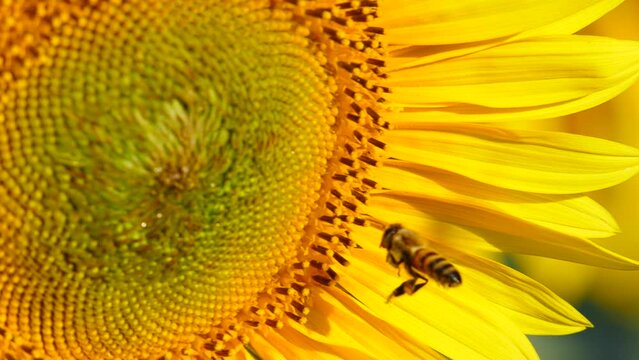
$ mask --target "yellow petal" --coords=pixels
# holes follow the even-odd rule
[[[313,300],[313,311],[309,315],[309,322],[303,327],[297,324],[292,324],[293,328],[312,339],[336,346],[346,347],[358,344],[355,348],[365,350],[371,357],[380,359],[391,358],[402,358],[438,359],[442,357],[427,345],[427,341],[415,342],[396,326],[400,324],[387,323],[380,319],[372,319],[370,314],[363,312],[358,313],[352,311],[339,301],[330,293],[319,292]],[[318,329],[311,326],[313,322],[323,324],[323,328]],[[349,359],[355,358],[342,353],[342,358]]]
[[[464,56],[422,66],[391,72],[385,84],[394,91],[386,97],[400,106],[421,106],[430,107],[448,104],[470,104],[489,108],[504,109],[523,107],[548,106],[582,98],[596,92],[614,87],[630,78],[637,78],[639,71],[639,43],[586,36],[562,36],[550,38],[537,38],[502,45]]]
[[[387,198],[372,198],[370,202],[371,205],[379,204],[381,206],[371,206],[367,207],[367,213],[377,219],[385,219],[390,222],[398,222],[407,227],[417,231],[422,234],[437,234],[446,239],[446,243],[451,246],[466,250],[470,252],[482,254],[489,254],[500,253],[503,251],[482,237],[464,226],[444,221],[440,221],[418,210],[403,202]],[[378,237],[374,238],[379,241]]]
[[[572,34],[582,29],[601,17],[616,7],[624,1],[622,0],[600,1],[590,3],[590,5],[579,10],[574,13],[562,18],[556,22],[518,34],[512,38],[516,39],[546,35],[565,34]]]
[[[386,64],[389,74],[400,70],[405,69],[428,65],[441,61],[466,55],[481,51],[502,44],[504,41],[501,39],[466,44],[427,46],[405,46],[393,48],[389,51],[389,56],[386,60]]]
[[[396,125],[398,129],[385,133],[382,138],[388,145],[387,153],[391,157],[445,170],[459,174],[481,182],[508,189],[530,192],[554,194],[567,194],[591,191],[611,186],[624,181],[639,171],[639,150],[620,144],[600,139],[558,132],[504,129],[467,124],[439,124],[405,123]]]
[[[235,359],[238,360],[246,360],[250,358],[252,359],[253,357],[245,350],[247,349],[240,349],[240,351],[235,355]]]
[[[589,238],[608,237],[618,232],[617,224],[607,211],[590,198],[583,196],[563,196],[520,192],[487,185],[465,177],[405,161],[390,160],[385,163],[386,166],[373,170],[371,174],[384,188],[400,189],[404,192],[423,193],[451,203],[464,202],[471,206],[482,208],[488,211],[510,215],[531,223],[570,235]]]
[[[372,196],[368,203],[372,213],[379,207],[388,209],[387,215],[384,219],[389,222],[402,222],[406,214],[413,214],[421,212],[422,216],[435,218],[440,221],[453,223],[484,238],[488,242],[505,252],[536,255],[603,267],[618,269],[634,270],[639,269],[639,262],[624,257],[606,249],[589,240],[564,234],[523,221],[517,218],[502,214],[495,213],[463,203],[454,204],[421,194],[394,192]],[[436,226],[431,228],[415,228],[431,239],[439,239]]]
[[[568,303],[541,284],[509,267],[494,261],[456,250],[450,247],[440,245],[437,250],[445,253],[449,260],[458,266],[464,280],[464,286],[480,294],[491,294],[485,299],[498,306],[500,311],[510,317],[520,328],[525,334],[555,335],[570,334],[592,326],[589,321]]]
[[[507,316],[526,334],[553,334],[557,335],[577,332],[591,326],[590,322],[569,304],[544,286],[524,275],[500,263],[462,251],[456,250],[455,246],[449,246],[446,238],[440,238],[435,241],[426,241],[429,247],[442,254],[459,269],[462,277],[464,289],[473,292],[476,296],[487,300],[484,306]],[[365,249],[370,264],[382,267],[389,265],[382,263],[387,251],[378,248],[376,239],[381,237],[381,233],[377,231],[358,231],[356,237],[357,242]]]
[[[629,78],[612,87],[601,90],[580,98],[569,101],[543,106],[524,107],[504,109],[492,108],[470,104],[449,104],[442,106],[411,105],[410,107],[403,107],[404,111],[387,113],[386,120],[393,122],[411,121],[428,122],[469,122],[478,123],[487,122],[491,123],[498,122],[526,121],[553,118],[579,112],[608,101],[622,92],[635,82],[635,76]]]
[[[573,304],[578,303],[588,296],[597,278],[605,273],[613,273],[617,276],[625,274],[637,274],[637,272],[622,272],[615,270],[609,270],[591,266],[535,256],[517,255],[514,260],[517,265],[518,269],[534,278],[555,291],[565,300]]]
[[[345,359],[372,360],[376,359],[373,353],[367,349],[359,347],[352,343],[348,346],[337,345],[330,342],[319,341],[308,335],[311,334],[316,335],[317,338],[326,339],[328,338],[312,332],[303,333],[299,331],[300,326],[294,323],[291,326],[287,326],[280,330],[278,334],[283,340],[288,345],[292,344],[298,355],[293,359],[302,359],[307,358],[333,360]],[[344,336],[343,340],[351,339],[346,332],[331,328],[332,336],[330,338]],[[323,313],[321,316],[327,315]]]
[[[392,44],[417,44],[432,45],[465,43],[510,36],[522,32],[558,22],[565,18],[580,14],[581,22],[594,20],[591,13],[583,9],[614,6],[619,1],[599,1],[593,0],[571,1],[547,1],[525,0],[514,1],[504,0],[468,0],[450,1],[442,0],[420,1],[399,0],[390,2],[380,2],[379,12],[380,17],[376,25],[384,27],[387,31],[387,41]]]
[[[261,359],[268,360],[283,360],[287,359],[286,355],[288,350],[286,348],[281,351],[276,348],[269,338],[275,336],[270,333],[267,335],[258,333],[251,338],[251,346],[255,349],[257,354]],[[292,352],[288,352],[289,355],[292,356]],[[250,359],[255,359],[252,355]]]
[[[486,301],[461,287],[447,291],[435,285],[428,284],[427,288],[412,296],[405,296],[393,299],[391,303],[385,303],[386,298],[394,288],[401,284],[402,280],[389,265],[378,263],[376,259],[365,255],[365,251],[353,252],[353,262],[349,272],[341,278],[340,283],[365,305],[367,310],[385,321],[400,324],[409,336],[422,337],[436,350],[451,358],[458,359],[537,359],[536,353],[526,338],[512,322],[501,314],[487,310],[482,305]],[[333,295],[350,307],[363,306],[346,296]]]
[[[431,45],[393,46],[389,47],[389,56],[386,60],[387,67],[390,71],[413,67],[432,63],[477,52],[506,43],[534,37],[572,34],[599,18],[620,4],[623,0],[606,1],[596,2],[567,17],[563,18],[556,22],[509,37],[462,44],[448,44],[435,46]]]
[[[352,312],[330,295],[321,291],[317,291],[311,301],[313,307],[307,316],[308,320],[304,325],[291,321],[283,328],[274,333],[258,334],[251,340],[251,344],[259,356],[264,357],[295,359],[356,359],[404,358],[441,359],[440,355],[423,342],[416,343],[391,324],[385,323],[381,320],[377,319],[374,326],[362,319],[361,315],[370,317],[370,314],[357,314]]]
[[[313,341],[295,330],[286,326],[278,331],[265,334],[260,334],[250,341],[255,348],[260,358],[273,359],[301,359],[314,358],[324,360],[338,360],[342,358],[338,354],[342,355],[348,352],[350,356],[355,353],[341,347],[336,347],[334,351],[326,351],[329,345]],[[360,353],[358,359],[371,359],[371,357]],[[286,336],[283,335],[286,331]]]

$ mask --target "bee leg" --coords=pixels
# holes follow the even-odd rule
[[[388,252],[386,258],[387,263],[388,263],[392,265],[398,269],[398,271],[397,275],[400,276],[401,274],[401,266],[404,262],[404,259],[402,258],[398,261],[392,256],[390,252]]]
[[[402,263],[403,264],[405,264],[404,260],[402,257],[397,263],[397,271],[398,269],[397,275],[400,276],[401,274]]]
[[[401,268],[403,267],[400,265],[404,263],[403,260],[400,260],[400,262],[398,262],[397,267],[397,276],[400,276],[401,274]]]
[[[426,282],[418,284],[416,282],[420,279],[416,278],[411,279],[404,282],[393,291],[388,297],[386,302],[389,303],[393,297],[398,297],[402,295],[406,294],[410,295],[414,293],[426,284]]]
[[[389,303],[393,297],[398,297],[405,294],[411,295],[415,293],[428,283],[428,279],[421,276],[419,277],[415,277],[411,279],[404,282],[391,293],[388,297],[386,302]],[[418,280],[423,280],[423,282],[417,283]]]
[[[416,284],[415,283],[412,289],[412,293],[410,294],[414,294],[415,293],[425,285],[426,285],[428,281],[429,280],[425,279],[426,281],[422,283]]]
[[[389,264],[394,265],[394,261],[392,261],[392,257],[390,253],[391,252],[388,252],[386,258],[386,262]]]
[[[406,293],[406,284],[412,281],[414,281],[414,278],[403,283],[394,290],[387,298],[386,303],[389,303],[393,297],[398,297]]]

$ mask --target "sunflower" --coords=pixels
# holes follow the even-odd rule
[[[612,216],[583,193],[620,183],[639,171],[639,151],[607,141],[575,135],[500,127],[497,122],[559,116],[594,106],[621,92],[639,76],[639,44],[571,34],[613,8],[619,1],[544,2],[540,1],[450,1],[158,0],[107,0],[29,1],[3,1],[0,6],[0,264],[0,350],[7,359],[272,358],[536,358],[535,352],[524,334],[567,334],[592,326],[577,311],[543,286],[491,258],[503,252],[531,254],[620,269],[637,269],[639,264],[590,241],[617,231]],[[431,282],[415,294],[388,298],[395,289],[418,291],[419,287],[398,286],[409,277],[386,262],[387,252],[378,246],[391,223],[401,223],[464,281],[451,290],[435,284],[443,271],[432,261]]]

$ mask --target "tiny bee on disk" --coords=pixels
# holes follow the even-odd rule
[[[411,279],[404,282],[393,291],[388,297],[387,302],[393,298],[406,294],[412,294],[416,292],[426,284],[430,278],[445,287],[455,287],[461,285],[462,279],[458,270],[447,260],[435,252],[427,248],[424,242],[420,240],[416,234],[399,224],[391,224],[385,229],[380,246],[387,250],[387,254],[386,261],[397,269],[403,264],[408,273],[411,275]]]

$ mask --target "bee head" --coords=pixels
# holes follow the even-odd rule
[[[391,224],[385,229],[380,246],[386,249],[390,249],[392,242],[393,236],[403,227],[399,224]]]

